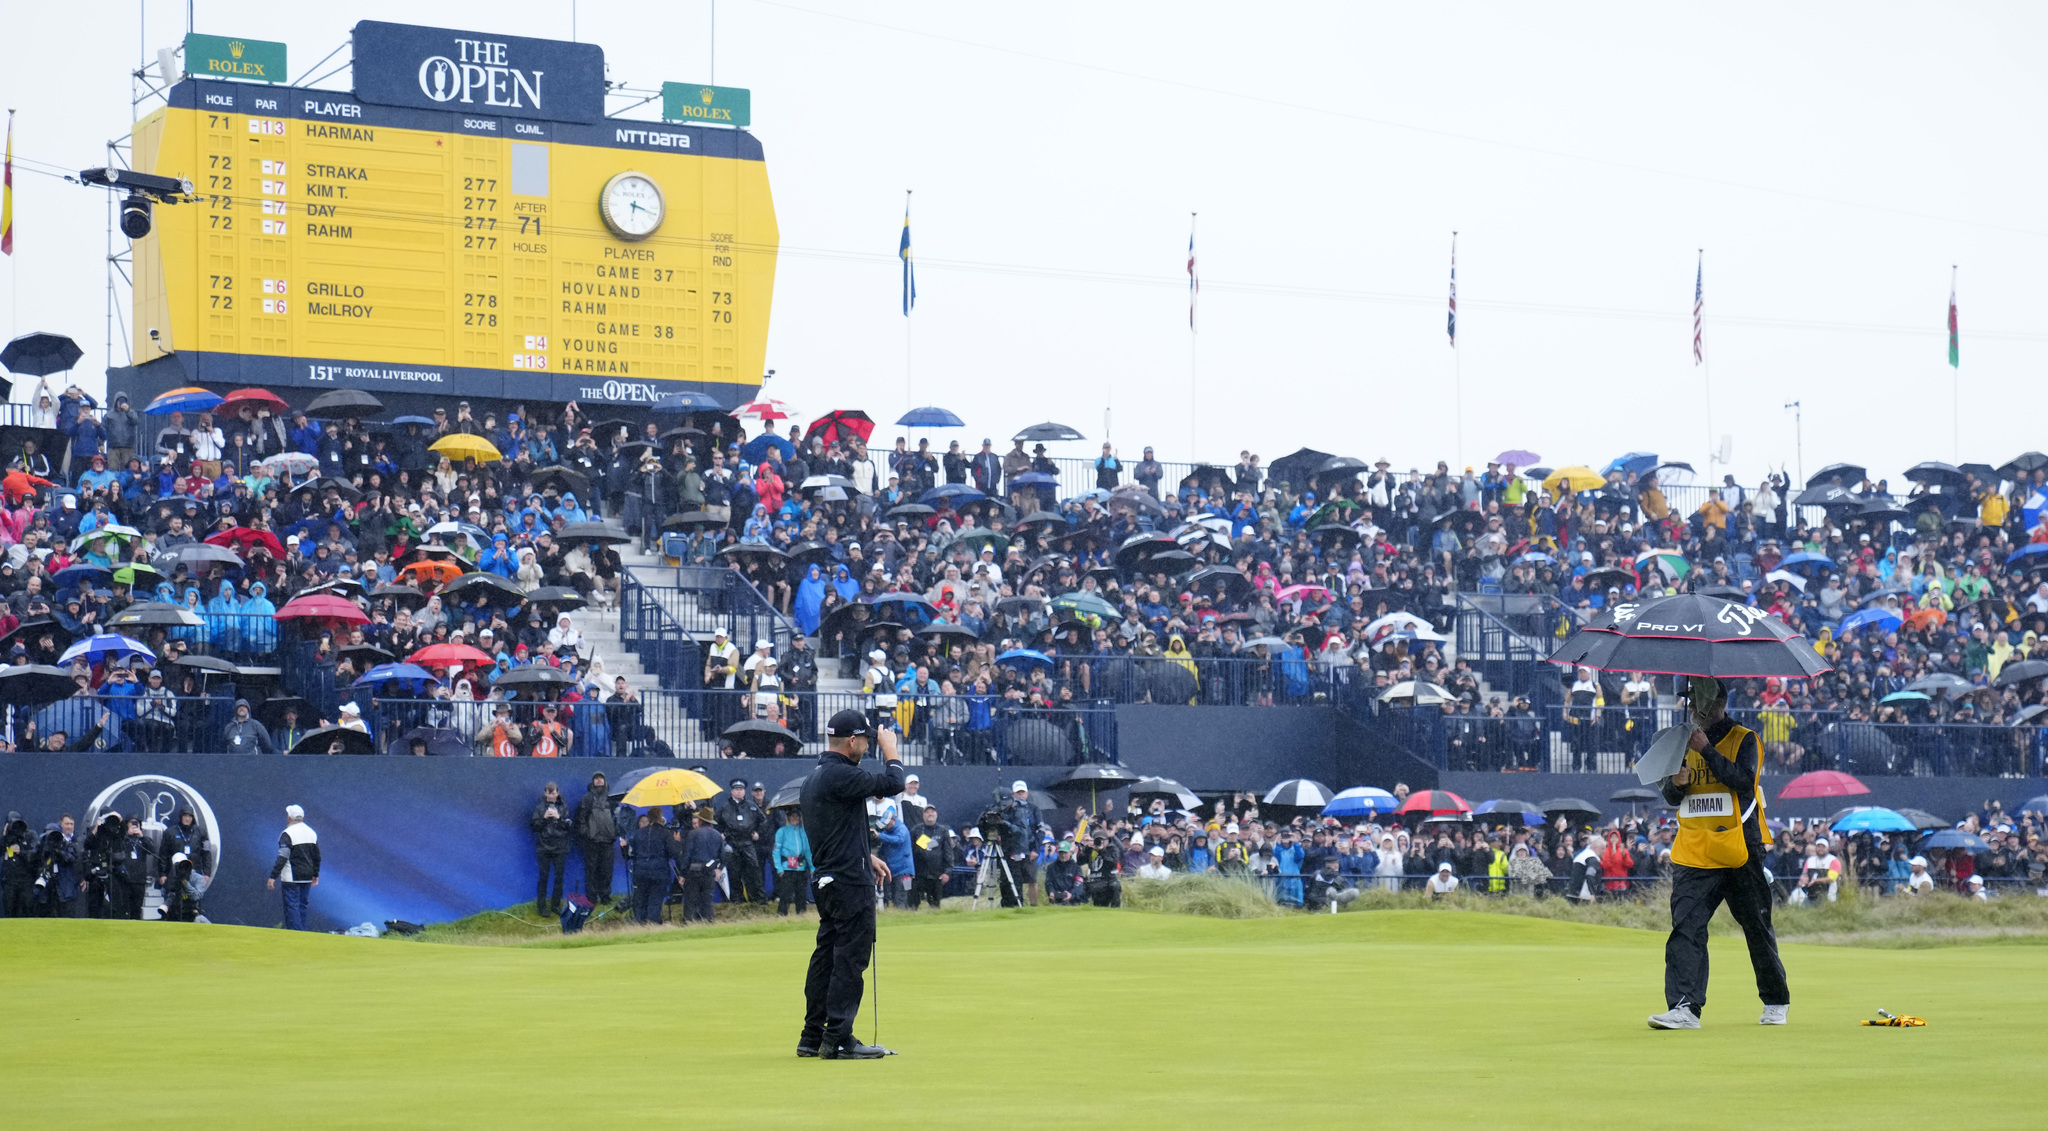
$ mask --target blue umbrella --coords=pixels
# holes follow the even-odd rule
[[[82,657],[87,659],[89,663],[97,664],[126,655],[137,655],[153,663],[157,657],[151,650],[128,638],[117,633],[106,632],[93,635],[72,644],[60,657],[59,664],[67,664]]]
[[[947,410],[933,405],[912,409],[895,422],[899,425],[913,427],[963,427],[964,423],[958,416]]]
[[[1042,665],[1049,669],[1053,666],[1053,660],[1048,656],[1040,652],[1024,649],[1013,649],[996,656],[996,662],[1000,664],[1029,666]]]
[[[1836,567],[1832,559],[1822,554],[1810,552],[1800,552],[1785,557],[1780,563],[1780,568],[1809,578],[1834,571]]]
[[[1110,495],[1109,491],[1099,488],[1090,489],[1062,502],[1068,503],[1091,499],[1099,501],[1108,499]]]
[[[2023,562],[2026,568],[2047,563],[2037,560],[2048,554],[2048,543],[2031,543],[2013,552],[2005,561],[2007,568]]]
[[[1643,452],[1631,452],[1617,458],[1610,462],[1604,470],[1610,472],[1619,470],[1639,474],[1652,470],[1658,465],[1659,459],[1655,453]]]
[[[1545,822],[1546,816],[1543,810],[1524,801],[1509,799],[1491,799],[1473,806],[1471,811],[1474,818],[1491,815],[1504,819],[1515,818],[1523,825],[1539,825]]]
[[[919,594],[903,592],[890,592],[873,597],[872,602],[884,619],[897,621],[913,628],[919,628],[937,619],[937,612],[931,601]]]
[[[1544,552],[1538,551],[1532,551],[1522,555],[1516,560],[1516,564],[1530,563],[1543,564],[1554,564],[1556,559]]]
[[[93,583],[111,582],[111,572],[107,568],[89,564],[76,564],[59,571],[52,579],[58,589],[77,588]]]
[[[210,409],[221,403],[223,398],[219,395],[200,387],[181,387],[169,391],[157,397],[144,408],[144,413],[150,415],[166,415],[172,412],[198,412]]]
[[[741,448],[741,457],[750,463],[758,464],[765,461],[767,449],[772,446],[778,450],[785,461],[794,457],[795,447],[786,439],[771,432],[760,435]]]
[[[1052,474],[1040,472],[1026,472],[1010,478],[1010,483],[1014,486],[1058,486],[1058,477]]]
[[[1926,693],[1915,691],[1899,691],[1886,696],[1880,700],[1881,703],[1902,702],[1930,702],[1931,698]]]
[[[372,686],[392,681],[406,682],[416,692],[421,691],[427,685],[439,685],[441,681],[419,665],[402,662],[375,665],[355,681],[354,686]]]
[[[1889,632],[1899,627],[1902,622],[1900,615],[1888,609],[1882,608],[1869,608],[1850,614],[1840,622],[1837,632],[1838,636],[1846,634],[1869,625],[1877,625],[1880,632]]]
[[[651,411],[658,413],[684,413],[698,411],[723,411],[723,406],[714,398],[702,392],[669,393],[654,404]]]
[[[1922,850],[1929,849],[1948,849],[1961,848],[1973,853],[1987,851],[1989,846],[1984,840],[1977,836],[1961,829],[1945,829],[1931,834],[1921,841],[1919,846]]]
[[[1321,815],[1339,817],[1361,817],[1383,812],[1391,812],[1398,807],[1400,801],[1387,791],[1373,787],[1359,786],[1338,792],[1321,811]]]
[[[1913,823],[1892,809],[1881,807],[1856,807],[1834,822],[1831,827],[1833,831],[1917,832]]]
[[[2048,793],[2033,798],[2022,804],[2019,808],[2020,812],[2031,812],[2048,815]]]
[[[931,505],[941,500],[955,500],[959,502],[969,502],[987,497],[985,493],[965,483],[948,483],[933,488],[925,492],[918,501],[925,505]]]
[[[417,415],[404,415],[396,417],[390,422],[394,425],[404,425],[413,424],[431,427],[435,423],[431,418]]]

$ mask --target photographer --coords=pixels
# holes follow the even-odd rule
[[[154,855],[144,835],[139,818],[129,818],[125,825],[125,833],[114,853],[110,892],[112,905],[110,911],[111,919],[141,920],[145,893],[154,868]]]
[[[889,869],[870,852],[865,799],[893,797],[903,791],[903,771],[894,731],[877,730],[864,712],[842,709],[827,722],[828,747],[802,788],[801,811],[812,845],[819,927],[805,982],[806,1012],[796,1055],[832,1059],[876,1059],[888,1055],[888,1049],[859,1043],[852,1034],[862,995],[862,977],[871,959],[875,937],[875,882],[889,879]],[[885,762],[880,773],[859,768],[872,743],[878,744]]]
[[[1004,906],[1019,906],[1027,895],[1031,906],[1038,906],[1036,840],[1039,826],[1042,822],[1041,813],[1029,800],[1029,786],[1022,780],[1015,780],[1012,786],[1012,796],[1000,805],[1003,821],[1002,850],[1008,861],[1010,880],[1023,889],[1021,894],[1007,889],[1004,893]]]
[[[564,894],[567,859],[575,831],[572,814],[556,783],[548,782],[530,815],[529,825],[536,838],[535,849],[538,872],[536,895],[536,912],[543,915],[559,913]],[[552,896],[549,890],[552,877]]]
[[[54,918],[71,918],[80,915],[80,846],[77,839],[75,818],[68,813],[62,815],[58,823],[47,825],[39,846],[36,887],[40,889],[44,916]]]
[[[1121,886],[1119,872],[1119,850],[1113,846],[1107,836],[1097,833],[1093,837],[1083,865],[1083,892],[1089,902],[1098,907],[1121,907]]]
[[[1082,902],[1084,886],[1082,868],[1075,858],[1075,846],[1070,840],[1058,843],[1057,858],[1046,867],[1045,885],[1048,902],[1054,905],[1075,905]]]

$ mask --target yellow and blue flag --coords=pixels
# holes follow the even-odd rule
[[[907,317],[914,308],[916,297],[911,241],[909,206],[907,201],[899,248],[899,256],[903,265],[902,313]]]

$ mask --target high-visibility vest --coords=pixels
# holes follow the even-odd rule
[[[518,754],[517,746],[510,737],[508,727],[503,724],[494,725],[491,739],[488,745],[490,754],[497,757],[512,757]]]
[[[1687,750],[1685,765],[1691,769],[1691,779],[1678,806],[1679,829],[1671,850],[1674,864],[1703,869],[1736,868],[1747,864],[1749,857],[1743,829],[1753,812],[1763,830],[1763,844],[1773,843],[1765,816],[1763,794],[1760,780],[1748,808],[1741,808],[1734,790],[1714,776],[1698,751]],[[1734,724],[1714,748],[1731,762],[1738,759],[1744,741],[1754,732]]]

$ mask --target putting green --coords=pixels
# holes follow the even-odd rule
[[[0,1127],[54,1127],[143,1120],[160,1126],[557,1126],[655,1119],[690,1125],[770,1127],[920,1126],[1041,1127],[1079,1120],[1122,1126],[1327,1125],[1364,1119],[1401,1126],[1802,1127],[1875,1120],[1904,1125],[1947,1124],[1963,1095],[1976,1112],[2023,1111],[2048,1093],[2048,1061],[2031,1055],[2048,1002],[2048,946],[1991,945],[1905,950],[1787,945],[1793,1025],[1764,1030],[1740,940],[1713,940],[1714,983],[1702,1032],[1652,1033],[1642,1019],[1661,1007],[1661,935],[1471,912],[1392,912],[1242,921],[1092,910],[886,916],[881,930],[882,1036],[902,1056],[863,1064],[794,1059],[808,932],[796,923],[652,933],[589,946],[463,947],[216,927],[58,921],[0,921],[0,1010],[10,1034]],[[1879,1006],[1930,1020],[1914,1031],[1859,1027]]]

